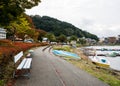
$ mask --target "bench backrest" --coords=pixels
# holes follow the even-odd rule
[[[14,62],[16,63],[23,55],[23,51],[20,52],[16,55],[14,57]]]

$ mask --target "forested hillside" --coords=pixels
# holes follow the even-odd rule
[[[88,32],[82,30],[69,23],[62,21],[61,21],[57,19],[46,16],[40,17],[42,16],[36,15],[34,16],[30,16],[32,19],[34,24],[37,29],[42,29],[48,32],[50,32],[54,34],[55,36],[59,36],[59,35],[63,34],[67,36],[76,35],[74,36],[81,37],[91,38],[97,40],[98,40],[98,37],[95,35]]]

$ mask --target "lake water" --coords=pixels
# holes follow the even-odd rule
[[[114,57],[108,57],[104,56],[100,56],[98,57],[103,57],[110,61],[110,68],[116,70],[120,71],[120,56]],[[100,49],[104,49],[102,48],[106,49],[113,50],[111,49],[120,50],[120,46],[90,46],[86,48]],[[109,53],[113,52],[113,51],[95,51],[98,53]],[[115,52],[118,52],[120,55],[120,51],[116,51]]]

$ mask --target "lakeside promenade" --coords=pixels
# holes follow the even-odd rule
[[[25,77],[19,77],[16,81],[16,86],[110,86],[105,83],[92,76],[84,71],[80,69],[79,69],[73,65],[60,58],[59,58],[51,53],[50,51],[49,53],[49,49],[47,49],[44,51],[43,52],[44,47],[40,47],[35,49],[32,57],[33,59],[31,73],[30,79],[26,79]]]

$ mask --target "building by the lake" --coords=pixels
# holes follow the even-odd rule
[[[120,44],[120,35],[116,36],[118,37],[112,36],[114,37],[110,37],[100,38],[99,43],[108,44]]]
[[[6,33],[7,33],[5,29],[1,28],[0,29],[0,39],[6,39]]]

